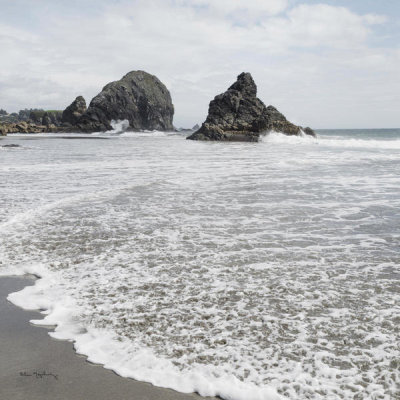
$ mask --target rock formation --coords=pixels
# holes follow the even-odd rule
[[[61,120],[63,124],[65,124],[76,125],[78,121],[86,111],[87,109],[86,103],[85,99],[81,96],[79,96],[63,111]]]
[[[300,127],[289,122],[277,109],[272,106],[266,107],[264,103],[257,97],[257,88],[252,77],[249,73],[243,73],[238,76],[237,80],[226,92],[216,96],[210,103],[207,119],[197,131],[187,138],[193,140],[243,141],[248,141],[255,142],[259,140],[260,134],[272,130],[283,133],[287,135],[301,135],[303,131]],[[311,134],[311,128],[308,134]]]
[[[201,127],[197,124],[191,128],[182,128],[182,127],[178,129],[175,130],[178,132],[192,132],[196,131]]]
[[[312,128],[308,127],[304,128],[303,127],[303,132],[306,134],[311,136],[316,137],[316,133],[315,132]]]
[[[53,124],[45,125],[41,125],[30,122],[23,121],[16,123],[9,123],[0,125],[0,135],[7,135],[7,133],[35,133],[54,132],[58,132],[62,131],[62,129]]]
[[[110,124],[111,120],[128,120],[132,130],[157,130],[166,131],[174,129],[172,122],[174,110],[170,94],[165,86],[158,78],[143,71],[131,71],[120,80],[107,84],[99,94],[93,98],[86,112],[77,122],[77,126],[81,131],[88,132],[111,130],[112,128]]]

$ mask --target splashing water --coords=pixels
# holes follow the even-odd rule
[[[125,120],[112,120],[110,123],[113,129],[105,133],[112,134],[119,134],[124,132],[127,131],[130,125],[129,126],[129,122],[126,118]]]

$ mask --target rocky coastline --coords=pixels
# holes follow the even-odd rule
[[[306,135],[315,136],[315,132],[309,127],[303,128],[290,122],[273,106],[266,106],[257,96],[257,87],[250,73],[242,72],[227,91],[217,96],[210,102],[208,116],[200,128],[197,124],[191,129],[176,129],[173,125],[174,108],[170,93],[164,84],[155,76],[143,71],[131,71],[119,80],[109,83],[91,101],[87,108],[85,98],[79,96],[63,111],[58,110],[24,109],[18,113],[7,114],[5,110],[0,110],[0,135],[11,133],[88,133],[113,130],[112,121],[125,120],[129,122],[128,130],[135,131],[150,130],[186,132],[190,134],[186,139],[213,141],[244,141],[257,142],[262,134],[272,130],[287,135]]]
[[[85,98],[78,96],[64,111],[23,110],[18,114],[7,114],[3,109],[0,118],[0,135],[6,135],[10,133],[77,132],[89,133],[99,131],[107,131],[113,129],[110,122],[120,120],[129,120],[129,130],[135,131],[148,130],[171,131],[175,130],[173,123],[174,108],[170,93],[164,84],[155,76],[143,71],[131,71],[118,81],[107,84],[98,95],[93,98],[87,108]]]
[[[9,133],[51,133],[62,132],[63,128],[59,126],[52,124],[44,125],[35,123],[29,120],[30,121],[23,121],[16,123],[4,123],[0,122],[0,136],[5,136]]]

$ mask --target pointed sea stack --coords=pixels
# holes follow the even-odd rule
[[[99,94],[93,98],[86,112],[77,122],[77,126],[81,131],[86,132],[104,131],[112,129],[111,124],[111,120],[128,120],[131,129],[135,131],[146,130],[172,131],[174,128],[172,124],[174,109],[169,91],[163,83],[155,76],[142,71],[132,71],[127,74],[120,80],[107,84]]]
[[[81,117],[86,111],[87,110],[86,103],[85,99],[81,96],[79,96],[63,111],[62,116],[62,123],[67,124],[75,125]]]
[[[257,87],[250,73],[243,73],[238,76],[237,80],[226,92],[216,96],[210,103],[208,115],[206,121],[202,124],[201,128],[187,138],[191,140],[226,141],[243,141],[258,142],[260,134],[273,130],[288,135],[301,135],[303,131],[300,127],[289,122],[277,109],[272,106],[266,107],[264,103],[257,97]],[[315,136],[314,132],[310,128],[306,133]]]

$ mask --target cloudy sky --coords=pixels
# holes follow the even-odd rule
[[[258,86],[258,95],[265,103],[274,105],[293,122],[318,128],[353,128],[400,127],[400,0],[114,0],[0,0],[0,107],[10,112],[25,108],[63,109],[78,95],[83,95],[88,102],[107,82],[119,79],[128,71],[141,69],[156,75],[163,81],[171,92],[176,111],[174,120],[175,126],[191,126],[205,119],[209,101],[228,87],[242,71],[251,72]]]

